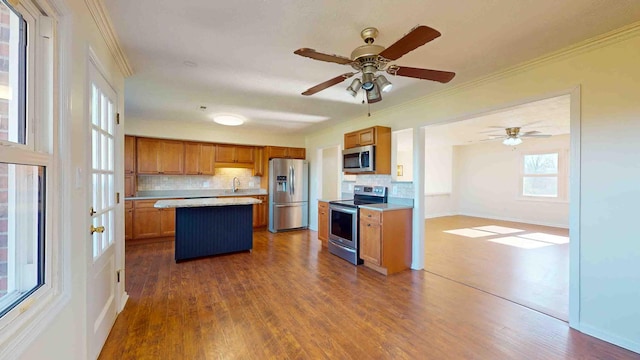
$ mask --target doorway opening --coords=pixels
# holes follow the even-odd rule
[[[571,95],[567,94],[520,105],[450,123],[425,127],[425,266],[425,270],[520,304],[565,321],[569,320],[569,229],[570,109]]]

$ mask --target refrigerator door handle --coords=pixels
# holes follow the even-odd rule
[[[294,185],[296,181],[295,180],[295,168],[292,166],[290,166],[291,176],[291,184],[290,188],[291,190],[291,194],[294,195],[295,193],[295,185]]]
[[[276,208],[293,207],[299,207],[304,205],[297,203],[295,204],[276,204],[275,206]]]

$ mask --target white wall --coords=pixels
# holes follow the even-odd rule
[[[307,137],[307,153],[311,155],[311,162],[315,161],[315,149],[338,143],[344,133],[376,125],[389,126],[395,131],[413,126],[414,133],[426,125],[467,118],[483,112],[569,92],[579,86],[580,100],[576,109],[580,115],[580,196],[570,200],[580,211],[571,215],[576,228],[572,229],[572,238],[580,237],[578,245],[572,249],[572,271],[571,311],[572,326],[640,353],[640,313],[637,306],[640,302],[640,244],[637,233],[637,205],[640,201],[640,192],[637,185],[640,174],[638,163],[640,123],[638,116],[640,112],[639,90],[640,76],[640,22],[632,26],[569,49],[431,96],[383,111],[373,112],[370,117],[360,117],[317,132]],[[416,235],[413,242],[413,268],[421,268],[423,259],[423,239]],[[418,189],[415,212],[419,214],[424,208],[422,189]],[[421,234],[424,224],[414,224],[414,234]],[[318,189],[312,185],[310,197],[317,197]],[[424,178],[424,174],[416,169],[413,175]],[[312,209],[311,218],[317,218],[317,209]]]
[[[304,136],[291,136],[291,134],[280,134],[261,131],[249,131],[239,127],[231,127],[220,131],[220,127],[204,123],[184,121],[158,121],[136,119],[125,124],[125,134],[130,135],[185,140],[239,144],[254,145],[266,145],[296,147],[305,147]]]
[[[569,135],[559,135],[544,139],[525,139],[523,143],[514,148],[503,145],[500,141],[487,142],[478,144],[454,147],[455,208],[458,214],[551,226],[569,228],[569,201],[547,201],[523,200],[520,196],[521,171],[522,164],[521,159],[524,153],[553,151],[568,152],[569,146]]]
[[[341,170],[340,166],[342,165],[338,163],[339,159],[339,147],[330,147],[322,150],[323,154],[322,163],[322,190],[321,197],[328,200],[336,199],[340,199],[339,176]]]
[[[392,132],[392,157],[391,176],[394,181],[413,181],[413,128],[401,130]],[[398,165],[402,166],[402,171],[401,175],[398,174]]]

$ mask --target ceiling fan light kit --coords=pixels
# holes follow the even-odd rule
[[[503,140],[503,144],[509,146],[514,146],[518,145],[522,143],[522,139],[521,139],[518,137],[509,137]]]
[[[426,69],[403,67],[396,65],[389,65],[390,62],[398,59],[409,52],[435,39],[441,35],[438,31],[426,26],[421,25],[415,27],[407,34],[390,46],[386,48],[382,46],[373,44],[379,32],[376,28],[372,27],[365,28],[360,34],[366,45],[358,46],[351,54],[351,59],[343,56],[325,54],[309,48],[303,48],[296,50],[294,54],[313,59],[345,65],[349,65],[358,72],[344,74],[319,84],[305,91],[301,95],[311,95],[337,84],[354,75],[362,73],[361,80],[356,78],[346,90],[350,94],[355,97],[360,88],[366,91],[366,96],[369,103],[377,102],[382,99],[381,92],[389,92],[393,85],[382,75],[375,75],[380,71],[386,71],[389,75],[401,76],[447,83],[456,75],[452,72]]]
[[[219,124],[227,126],[238,126],[243,124],[245,120],[241,117],[236,115],[228,114],[219,114],[221,115],[216,115],[213,117],[213,121]]]

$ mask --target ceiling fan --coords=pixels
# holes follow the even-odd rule
[[[485,141],[503,139],[503,144],[509,146],[513,146],[518,145],[522,143],[522,138],[526,137],[533,138],[547,138],[552,136],[549,134],[543,134],[539,131],[527,131],[520,134],[521,127],[509,127],[504,129],[507,135],[488,135],[492,138],[484,140]]]
[[[364,28],[360,34],[365,43],[354,50],[349,58],[342,56],[325,54],[309,48],[302,48],[293,52],[295,54],[317,60],[336,63],[350,66],[357,71],[345,73],[308,89],[302,95],[311,95],[337,84],[357,74],[362,72],[362,79],[356,78],[346,90],[354,97],[361,88],[366,91],[367,103],[375,103],[382,99],[381,92],[387,92],[391,89],[392,85],[384,76],[376,74],[381,71],[386,71],[389,75],[401,76],[447,83],[456,75],[452,72],[408,67],[393,65],[389,65],[390,62],[398,59],[409,52],[439,37],[441,33],[436,30],[426,26],[421,25],[415,27],[407,34],[390,46],[386,48],[382,46],[372,44],[379,33],[377,29],[373,27]]]

